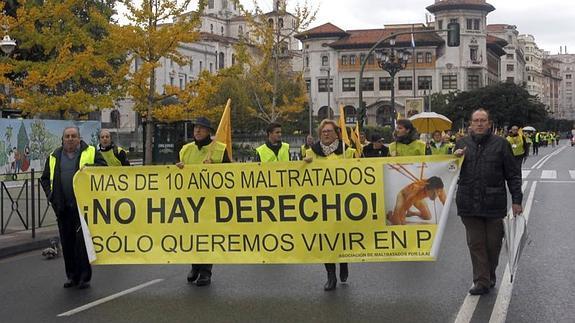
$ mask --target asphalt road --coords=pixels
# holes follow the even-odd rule
[[[573,256],[575,221],[572,211],[575,207],[575,147],[541,148],[539,157],[531,157],[524,166],[525,204],[531,192],[532,198],[529,220],[530,244],[526,247],[513,283],[503,283],[507,257],[503,251],[498,273],[499,283],[492,293],[481,297],[469,297],[467,291],[471,285],[471,267],[464,236],[464,228],[452,207],[438,261],[431,263],[405,263],[351,264],[348,284],[339,284],[335,292],[324,292],[325,272],[322,265],[215,265],[212,286],[200,288],[186,283],[187,266],[95,266],[92,287],[86,290],[63,289],[64,278],[63,259],[45,260],[36,252],[0,260],[0,321],[5,322],[381,322],[534,322],[575,322],[575,279],[571,276],[575,263]]]

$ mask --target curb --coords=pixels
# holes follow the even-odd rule
[[[23,253],[24,253],[49,247],[51,246],[50,240],[58,237],[58,235],[47,237],[31,241],[2,248],[0,248],[0,259],[6,258]]]

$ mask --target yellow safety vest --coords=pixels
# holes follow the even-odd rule
[[[305,157],[310,157],[314,159],[332,160],[337,159],[349,159],[354,158],[355,152],[356,150],[352,148],[346,148],[345,153],[343,154],[338,155],[334,153],[331,154],[327,156],[323,156],[317,155],[311,148],[306,150],[306,154]]]
[[[122,165],[121,161],[117,158],[115,153],[114,152],[114,148],[113,148],[106,151],[100,151],[101,154],[106,161],[108,166],[122,166]],[[125,151],[125,150],[118,146],[114,147],[116,148],[118,152]]]
[[[256,148],[261,162],[290,161],[289,154],[289,144],[283,142],[277,156],[275,154],[266,144],[264,144]]]
[[[302,158],[306,156],[306,152],[308,148],[309,150],[309,147],[305,147],[308,145],[304,144],[303,144],[300,149],[301,149],[301,153],[300,155]]]
[[[432,155],[445,155],[449,154],[449,149],[451,148],[451,144],[441,143],[441,144],[438,149],[434,142],[431,142],[430,146]]]
[[[396,142],[392,142],[389,146],[390,156],[394,157],[399,156],[414,156],[425,155],[426,147],[425,142],[419,140],[415,140],[408,145]]]
[[[524,147],[523,142],[522,136],[519,135],[515,137],[509,136],[508,135],[507,140],[511,145],[514,157],[515,156],[520,156],[524,155],[525,151]]]
[[[226,144],[213,140],[210,144],[199,149],[195,142],[184,145],[181,149],[179,153],[179,160],[185,164],[200,164],[209,158],[214,163],[222,163],[226,147]],[[208,156],[209,153],[212,156]]]
[[[83,167],[88,164],[94,164],[95,161],[96,149],[94,146],[87,146],[87,148],[82,151],[80,156],[79,165],[79,170]],[[55,174],[55,170],[57,158],[52,153],[49,160],[50,174],[50,189],[53,190],[53,183]]]

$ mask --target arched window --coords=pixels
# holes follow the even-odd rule
[[[321,122],[321,120],[331,118],[329,117],[333,116],[333,110],[327,106],[322,106],[318,111],[318,118]]]
[[[279,18],[278,20],[278,24],[280,28],[283,28],[284,26],[284,22],[283,18]]]
[[[268,25],[273,28],[274,24],[274,22],[272,18],[269,18],[268,21]]]
[[[225,57],[223,52],[220,52],[219,55],[219,69],[223,69],[225,66]]]
[[[238,28],[238,35],[241,36],[243,35],[243,26],[240,25]]]

